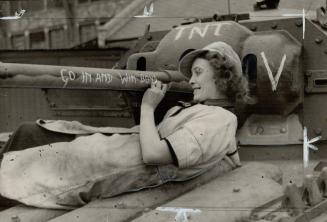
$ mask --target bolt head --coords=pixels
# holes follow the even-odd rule
[[[150,34],[148,37],[147,35],[147,40],[150,40],[148,41],[152,40],[152,36]]]
[[[256,134],[260,134],[259,135],[263,134],[264,130],[265,129],[261,126],[258,126],[256,129]]]
[[[302,20],[299,20],[295,22],[295,25],[298,27],[302,27],[303,23],[302,24]]]
[[[258,28],[254,25],[251,25],[250,30],[252,31],[256,31],[257,29]]]
[[[314,133],[317,135],[321,135],[322,133],[322,129],[318,127],[319,128],[316,128],[314,129]]]
[[[312,77],[312,72],[308,71],[310,72],[306,72],[306,76],[310,77],[311,75]]]
[[[280,133],[284,133],[283,134],[287,132],[286,128],[284,127],[280,129]]]

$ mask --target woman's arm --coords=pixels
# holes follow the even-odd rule
[[[140,126],[140,138],[142,153],[143,160],[145,164],[152,164],[156,165],[173,163],[172,157],[166,141],[160,139],[155,123],[154,118],[154,111],[165,95],[167,85],[158,81],[151,84],[151,88],[148,89],[144,94],[142,101],[141,109]]]

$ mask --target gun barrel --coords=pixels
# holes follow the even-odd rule
[[[188,80],[182,74],[177,71],[147,71],[127,70],[109,69],[99,68],[79,67],[63,66],[43,65],[8,63],[0,63],[0,87],[20,87],[53,88],[91,88],[102,89],[100,88],[123,90],[134,90],[143,89],[149,86],[150,82],[158,80],[166,83],[173,82],[182,82]]]

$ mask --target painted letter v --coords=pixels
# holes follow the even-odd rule
[[[286,59],[286,55],[285,53],[280,64],[279,68],[275,77],[273,77],[273,75],[268,63],[267,59],[264,52],[262,52],[260,53],[263,59],[263,61],[267,70],[268,75],[271,83],[272,85],[272,91],[276,91],[278,83],[279,80],[283,70]]]

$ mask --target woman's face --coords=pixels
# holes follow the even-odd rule
[[[209,99],[217,99],[226,98],[226,96],[221,93],[218,89],[216,85],[214,76],[215,76],[214,70],[212,66],[210,64],[208,60],[201,58],[196,58],[193,63],[192,66],[191,70],[192,74],[191,78],[189,81],[194,91],[193,90],[194,97],[193,99],[197,102],[202,102]]]

